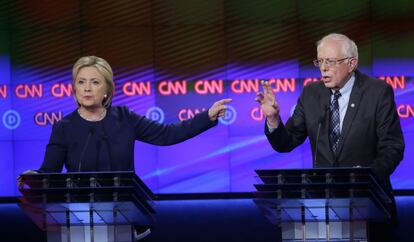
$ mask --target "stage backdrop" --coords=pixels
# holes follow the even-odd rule
[[[254,190],[255,169],[310,168],[312,159],[308,141],[289,154],[279,154],[272,150],[265,137],[263,116],[254,100],[260,80],[269,80],[281,106],[281,114],[284,121],[288,120],[303,86],[320,78],[319,70],[311,64],[316,55],[315,42],[329,32],[339,32],[350,36],[359,46],[360,59],[359,70],[379,78],[393,87],[406,143],[405,157],[391,178],[395,189],[414,189],[414,100],[413,96],[414,58],[414,1],[379,1],[357,0],[321,1],[246,0],[102,1],[47,0],[25,1],[3,1],[0,9],[0,196],[18,195],[15,176],[28,169],[35,169],[40,166],[53,123],[76,109],[71,86],[71,67],[80,56],[97,55],[109,61],[115,71],[116,92],[113,105],[125,105],[136,112],[163,123],[171,123],[190,118],[200,111],[208,109],[215,101],[224,98],[233,98],[228,114],[218,126],[195,138],[174,146],[160,147],[137,142],[135,152],[135,170],[155,193],[242,192]]]

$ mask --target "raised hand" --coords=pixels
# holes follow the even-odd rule
[[[209,118],[213,121],[217,120],[219,117],[223,117],[225,115],[226,109],[226,104],[232,101],[232,99],[223,99],[216,102],[212,105],[208,111]]]
[[[261,81],[261,84],[263,88],[264,92],[258,92],[256,97],[255,100],[259,103],[263,113],[266,117],[268,125],[273,128],[277,128],[279,124],[280,120],[279,116],[280,108],[276,100],[276,98],[270,85],[269,82],[265,81]]]

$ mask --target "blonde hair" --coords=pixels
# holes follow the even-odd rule
[[[107,86],[107,91],[106,96],[103,100],[102,104],[106,109],[112,105],[112,98],[114,94],[114,90],[115,88],[113,78],[113,72],[111,67],[107,61],[102,58],[95,56],[85,56],[78,59],[75,63],[72,69],[72,85],[74,88],[75,84],[76,78],[80,70],[85,67],[95,67],[98,71],[105,79]],[[79,102],[76,99],[76,95],[74,96],[78,106],[80,106]]]

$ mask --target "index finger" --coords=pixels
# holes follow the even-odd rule
[[[273,93],[273,91],[268,81],[262,81],[262,85],[264,92],[265,95]]]
[[[221,105],[231,102],[233,100],[230,98],[226,98],[228,99],[223,99],[216,102],[216,104]]]

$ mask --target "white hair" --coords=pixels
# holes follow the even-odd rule
[[[358,59],[358,50],[357,46],[354,41],[345,35],[336,33],[332,33],[325,36],[315,44],[317,44],[317,50],[318,52],[320,48],[325,40],[329,39],[336,40],[342,42],[342,51],[345,57],[353,57],[357,59]]]

